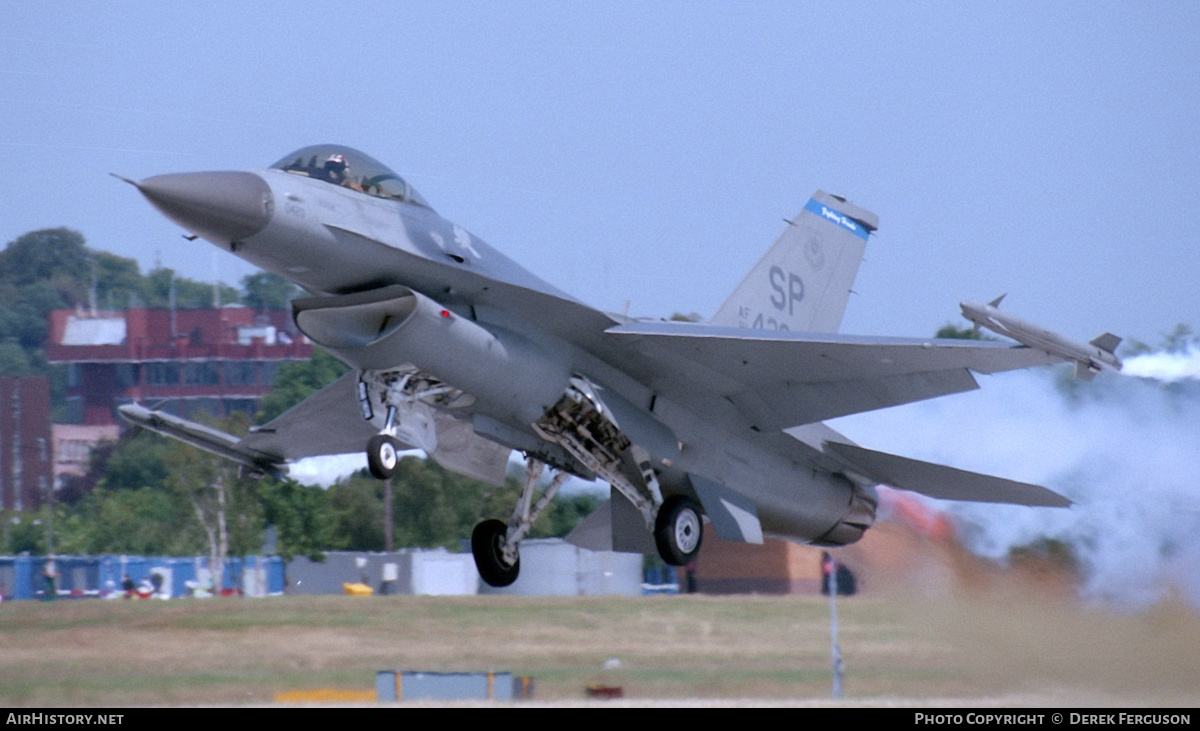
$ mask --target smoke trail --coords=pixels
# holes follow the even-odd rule
[[[1190,348],[1184,352],[1164,352],[1139,355],[1126,360],[1122,372],[1127,375],[1149,378],[1169,383],[1187,379],[1200,379],[1200,351]]]
[[[1200,372],[1200,354],[1188,361],[1163,353],[1130,358],[1125,373],[1162,373],[1157,379],[1105,373],[1090,382],[1071,380],[1069,370],[1045,369],[983,377],[978,391],[837,420],[833,426],[864,446],[1046,486],[1071,498],[1076,504],[1068,510],[932,501],[952,515],[968,548],[979,555],[1003,560],[1013,548],[1051,538],[1071,546],[1083,569],[1085,594],[1119,605],[1139,608],[1178,591],[1200,606],[1200,417],[1200,380],[1174,374]]]

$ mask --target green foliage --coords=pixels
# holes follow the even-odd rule
[[[67,303],[49,283],[39,282],[20,287],[9,284],[0,284],[0,340],[12,341],[17,343],[28,352],[27,356],[32,359],[34,351],[43,347],[47,339],[49,314],[51,310],[64,307]]]
[[[118,446],[118,441],[101,441],[93,445],[90,451],[88,464],[83,475],[65,474],[61,476],[59,486],[56,492],[56,502],[68,506],[74,505],[97,487],[106,475],[109,460]]]
[[[260,401],[260,411],[257,418],[259,424],[265,423],[275,418],[313,393],[334,381],[348,370],[347,366],[326,352],[318,349],[310,360],[288,362],[281,365],[277,373],[270,393]]]
[[[291,480],[278,480],[264,477],[258,488],[258,495],[263,511],[264,524],[275,527],[276,534],[276,553],[287,559],[300,554],[316,561],[325,550],[330,550],[337,544],[336,525],[328,519],[326,509],[329,502],[328,491],[303,486]]]
[[[358,475],[329,487],[327,494],[326,520],[330,523],[329,544],[327,548],[331,550],[366,551],[384,551],[382,483],[366,476]]]
[[[123,489],[134,490],[145,488],[160,488],[165,485],[169,470],[167,459],[170,453],[178,447],[179,443],[152,432],[139,429],[132,429],[125,432],[112,450],[102,453],[106,458],[103,478],[99,479],[98,489],[113,491]]]
[[[153,555],[193,555],[208,551],[205,524],[212,530],[215,505],[223,499],[227,518],[229,555],[243,555],[260,550],[266,525],[275,527],[277,553],[283,556],[305,555],[316,559],[325,550],[380,551],[384,549],[384,484],[362,472],[325,490],[302,486],[290,480],[240,478],[234,464],[148,431],[131,430],[117,442],[97,450],[89,480],[96,484],[89,492],[68,492],[56,511],[54,543],[61,550],[87,554],[120,552]],[[500,488],[462,477],[428,459],[404,457],[392,481],[392,526],[395,546],[459,549],[480,520],[491,517],[508,518],[520,492],[519,480],[513,476]],[[586,494],[556,497],[531,531],[531,537],[564,536],[603,501],[599,496]],[[25,545],[44,546],[44,538],[26,525],[20,534]],[[227,431],[239,431],[238,425],[217,425]]]
[[[440,546],[457,550],[459,540],[470,535],[470,528],[484,516],[484,506],[492,490],[492,486],[463,478],[444,469],[431,460],[412,457],[402,459],[393,478],[393,519],[396,545],[428,547]]]
[[[165,307],[169,305],[173,280],[176,293],[176,306],[183,308],[210,307],[213,302],[213,286],[176,276],[171,270],[160,268],[143,278],[135,260],[88,248],[81,234],[62,227],[30,232],[9,243],[0,254],[0,375],[45,375],[51,379],[52,407],[56,420],[66,418],[64,368],[49,365],[45,352],[51,310],[95,305],[109,310],[134,306]],[[222,304],[240,302],[240,291],[221,284],[219,296]]]
[[[140,306],[143,286],[143,279],[136,260],[101,251],[92,251],[92,259],[94,267],[96,294],[96,303],[99,308],[113,310],[129,307]]]
[[[84,244],[84,237],[80,233],[64,228],[57,228],[30,232],[9,243],[6,249],[0,253],[0,276],[4,281],[17,287],[24,287],[38,283],[49,283],[64,297],[69,307],[85,302],[86,285],[91,271],[89,251]]]
[[[25,349],[15,340],[10,339],[0,342],[0,376],[21,376],[35,373]]]
[[[78,532],[56,542],[61,546],[72,545],[82,554],[112,553],[142,555],[194,555],[205,553],[204,541],[184,497],[161,489],[140,489],[97,490],[85,497],[78,506]]]
[[[242,281],[242,288],[244,292],[244,304],[256,310],[275,309],[285,309],[289,307],[291,300],[303,294],[303,290],[291,282],[275,274],[267,272],[259,272],[244,277]]]
[[[959,328],[950,323],[946,323],[935,333],[935,337],[941,339],[991,340],[992,338],[984,335],[980,329],[972,326],[968,326],[963,328]]]
[[[47,522],[51,516],[48,510],[44,507],[36,511],[18,511],[10,510],[0,511],[0,555],[14,555],[26,552],[33,555],[46,555]]]
[[[171,306],[171,292],[174,287],[174,306],[180,309],[198,309],[241,302],[240,292],[235,288],[218,283],[214,294],[215,285],[177,276],[173,269],[160,267],[147,274],[142,283],[140,294],[144,307],[163,308]]]

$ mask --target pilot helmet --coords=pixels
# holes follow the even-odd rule
[[[327,160],[324,167],[328,170],[332,170],[344,174],[348,167],[348,165],[344,156],[340,154],[332,154]]]

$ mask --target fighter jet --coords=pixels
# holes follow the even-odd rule
[[[987,304],[971,301],[960,302],[960,307],[964,317],[975,324],[976,331],[981,327],[1009,337],[1030,347],[1039,349],[1049,354],[1074,362],[1076,377],[1089,381],[1105,368],[1120,371],[1123,362],[1113,354],[1121,341],[1120,337],[1107,332],[1084,344],[1047,330],[1020,318],[1002,312],[997,308],[1006,295],[1002,295]]]
[[[493,586],[509,585],[519,576],[519,543],[568,476],[607,482],[612,497],[567,538],[590,549],[659,553],[668,564],[685,565],[698,554],[705,530],[726,539],[759,543],[768,535],[827,547],[856,542],[875,520],[880,484],[945,499],[1066,507],[1071,501],[1043,487],[956,469],[857,446],[822,420],[978,388],[974,375],[1061,362],[1062,351],[975,341],[837,335],[865,246],[878,225],[877,216],[841,197],[817,190],[708,323],[641,319],[596,310],[528,272],[462,227],[441,217],[408,182],[373,158],[345,146],[321,145],[297,150],[266,169],[157,175],[132,183],[150,203],[187,232],[296,283],[309,295],[292,302],[296,327],[352,368],[345,376],[241,439],[138,404],[122,407],[125,419],[230,458],[258,472],[285,474],[289,464],[308,456],[365,451],[371,473],[384,480],[394,472],[399,450],[418,447],[446,468],[500,484],[513,449],[524,455],[527,467],[522,493],[508,520],[485,519],[473,530],[472,551],[482,579]],[[555,476],[540,488],[547,465]]]

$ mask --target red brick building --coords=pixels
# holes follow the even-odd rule
[[[0,509],[13,510],[28,510],[37,508],[49,497],[53,482],[53,445],[51,439],[49,381],[45,376],[28,376],[20,377],[0,376]]]
[[[212,309],[183,310],[134,308],[119,312],[92,313],[73,310],[52,311],[47,349],[50,362],[67,365],[67,422],[101,426],[121,423],[116,411],[117,406],[137,400],[185,416],[204,414],[223,416],[236,412],[255,413],[259,399],[269,391],[281,363],[311,358],[313,345],[296,331],[289,310],[259,312],[243,306]]]

